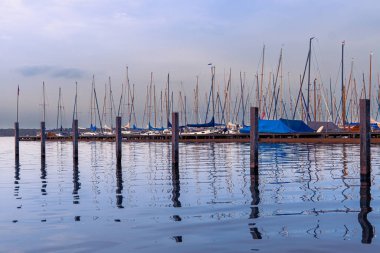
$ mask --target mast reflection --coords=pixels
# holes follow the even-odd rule
[[[260,202],[259,180],[259,175],[258,177],[257,169],[255,170],[254,171],[251,167],[250,174],[250,184],[251,182],[250,188],[252,200],[251,203],[251,212],[249,218],[250,219],[255,219],[259,217],[259,210],[258,206]],[[255,225],[257,224],[255,223],[250,223],[250,232],[252,236],[253,239],[262,239],[262,236],[258,229]]]
[[[124,208],[123,203],[123,194],[122,196],[123,187],[122,170],[121,161],[118,161],[116,165],[116,204],[118,208]]]
[[[363,179],[361,179],[360,192],[360,212],[358,215],[358,221],[362,228],[362,241],[360,241],[364,244],[371,244],[372,240],[374,236],[374,229],[371,223],[368,221],[367,216],[372,210],[371,205],[370,207],[371,197],[371,184],[370,179],[371,178],[367,177]]]
[[[72,194],[73,196],[73,204],[77,204],[81,203],[79,201],[80,198],[78,192],[80,190],[81,186],[81,184],[79,180],[79,173],[78,160],[76,159],[74,159],[73,168],[73,190]]]

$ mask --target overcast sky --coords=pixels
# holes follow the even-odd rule
[[[346,67],[354,58],[356,75],[368,74],[370,51],[374,52],[373,70],[376,75],[380,66],[380,32],[380,2],[375,0],[356,1],[352,0],[233,0],[73,0],[0,0],[0,109],[0,127],[11,127],[15,121],[17,84],[20,84],[20,127],[38,127],[41,120],[42,82],[46,83],[48,102],[47,127],[55,127],[58,87],[62,87],[66,116],[66,126],[70,125],[76,80],[79,87],[80,126],[89,126],[88,115],[91,83],[93,73],[101,97],[105,85],[110,75],[115,95],[120,89],[121,83],[125,82],[125,69],[128,64],[131,83],[136,84],[136,107],[143,111],[146,86],[149,82],[152,71],[158,91],[164,86],[166,74],[170,72],[173,90],[186,89],[190,98],[197,74],[204,93],[210,86],[210,63],[216,66],[217,83],[224,86],[224,73],[232,68],[234,79],[238,78],[239,71],[247,72],[247,80],[252,81],[259,67],[262,47],[266,45],[265,72],[274,71],[278,60],[280,49],[284,49],[284,72],[289,73],[291,83],[298,79],[303,70],[307,55],[309,37],[314,36],[313,49],[316,57],[313,64],[313,72],[317,73],[318,66],[324,83],[332,77],[334,84],[338,76],[341,42],[346,40]]]

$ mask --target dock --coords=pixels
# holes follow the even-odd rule
[[[360,144],[360,132],[338,132],[336,133],[308,133],[286,134],[275,134],[259,133],[259,143],[304,143],[327,144]],[[249,143],[250,139],[249,134],[229,134],[213,133],[215,134],[199,135],[189,135],[179,134],[179,142],[186,143]],[[122,134],[122,142],[171,142],[171,134],[155,134],[151,135],[139,134]],[[100,141],[115,142],[115,135],[95,135],[93,136],[79,136],[79,141]],[[72,141],[72,136],[47,136],[46,141]],[[40,141],[40,136],[20,136],[20,141]],[[371,143],[380,143],[380,132],[373,132],[371,135]]]

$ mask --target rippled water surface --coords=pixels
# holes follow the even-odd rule
[[[380,146],[372,146],[372,187],[360,190],[359,145],[347,145],[260,144],[259,177],[251,177],[249,166],[249,144],[180,144],[180,164],[178,170],[171,167],[170,145],[166,143],[123,143],[123,157],[121,167],[116,166],[114,143],[100,142],[79,142],[79,165],[73,165],[71,142],[47,142],[47,160],[40,160],[40,142],[21,142],[20,147],[20,159],[18,163],[14,160],[13,138],[0,138],[0,198],[1,202],[0,225],[0,252],[239,252],[379,252],[380,245],[376,230],[380,223],[380,170]]]

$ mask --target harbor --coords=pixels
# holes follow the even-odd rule
[[[0,203],[0,253],[86,253],[149,252],[287,253],[300,252],[323,253],[374,253],[379,251],[380,199],[380,112],[379,1],[295,1],[291,0],[241,1],[173,1],[130,0],[122,1],[45,1],[0,1],[0,50],[3,61],[0,65]]]

